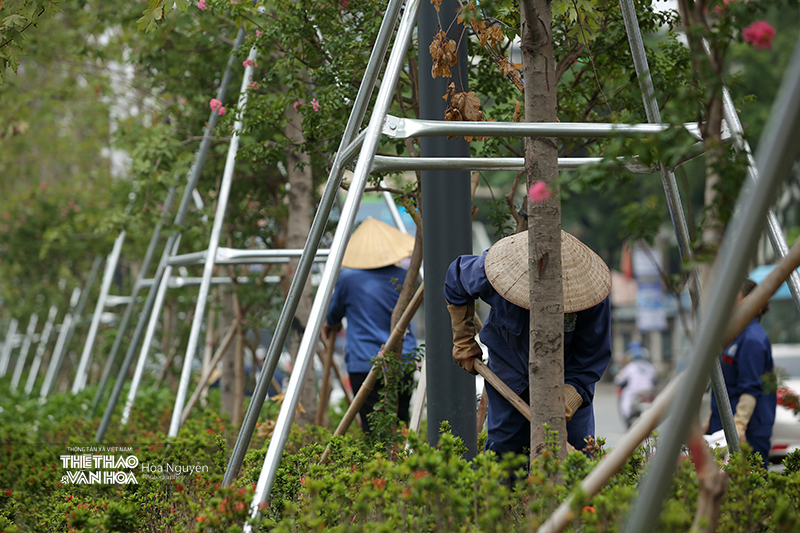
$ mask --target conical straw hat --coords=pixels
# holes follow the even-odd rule
[[[397,229],[372,217],[367,217],[351,235],[342,262],[343,267],[358,269],[373,269],[388,266],[396,263],[407,257],[412,253],[415,239],[411,235],[403,233]]]
[[[601,302],[611,291],[611,277],[609,269],[602,259],[589,248],[572,235],[561,230],[562,275],[564,306],[564,313],[570,313],[587,309]],[[521,232],[502,239],[493,245],[487,253],[484,266],[487,277],[491,284],[503,298],[525,309],[529,309],[528,240],[527,232]]]

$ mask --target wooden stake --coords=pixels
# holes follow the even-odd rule
[[[327,413],[331,389],[331,368],[333,361],[333,356],[335,345],[335,334],[331,333],[326,343],[323,339],[326,348],[322,357],[323,367],[323,371],[322,382],[319,394],[319,402],[315,418],[315,424],[319,426],[327,425]]]
[[[401,347],[404,334],[411,320],[423,301],[424,293],[424,282],[418,288],[390,335],[381,352],[386,353],[395,353]],[[344,435],[369,394],[374,387],[381,369],[374,364],[333,435]],[[320,460],[320,464],[326,462],[330,448],[328,444]]]
[[[182,413],[181,420],[181,426],[185,424],[190,412],[200,397],[208,382],[213,370],[219,362],[223,355],[230,345],[233,339],[240,322],[240,318],[236,317],[229,325],[224,337],[207,367],[203,371],[200,380],[191,397],[187,403]]]

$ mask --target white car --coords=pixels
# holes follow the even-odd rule
[[[770,461],[776,463],[781,462],[790,453],[800,448],[800,415],[794,414],[792,410],[784,407],[779,404],[776,409],[776,415],[771,442]],[[778,385],[788,389],[796,394],[800,394],[800,344],[773,344],[772,349],[773,358],[778,376],[783,378]]]

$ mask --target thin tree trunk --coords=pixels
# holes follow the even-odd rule
[[[303,248],[310,230],[313,204],[312,199],[313,189],[311,168],[309,155],[301,150],[305,141],[302,126],[302,115],[290,105],[286,112],[288,118],[286,136],[293,141],[295,148],[287,153],[287,167],[289,186],[289,210],[286,241],[286,248]],[[296,423],[301,426],[314,423],[316,412],[317,397],[315,372],[312,360],[309,366],[302,387],[300,402],[306,411],[300,410],[296,417]],[[298,303],[290,343],[293,365],[296,359],[300,341],[306,327],[312,304],[312,293],[310,284],[306,283]],[[295,258],[289,262],[288,270],[284,273],[282,285],[286,294],[299,260]]]
[[[560,454],[562,458],[566,455],[566,435],[564,397],[563,338],[563,305],[560,236],[560,196],[554,193],[551,198],[540,203],[530,202],[528,206],[530,309],[529,389],[531,412],[531,460],[541,454],[545,446],[545,424],[558,433],[561,445]],[[550,0],[521,0],[521,45],[525,86],[525,117],[528,122],[556,122],[556,69],[552,40]],[[525,163],[528,187],[539,180],[551,187],[558,175],[557,146],[554,138],[526,139]]]
[[[221,411],[229,415],[232,422],[236,403],[236,382],[235,378],[236,372],[235,368],[236,364],[236,350],[233,344],[224,351],[221,361],[221,367],[222,373],[220,379]],[[227,329],[233,320],[228,317],[235,316],[234,305],[233,301],[234,297],[232,291],[226,291],[222,294],[221,303],[226,311],[220,314],[220,327]]]
[[[233,304],[235,316],[239,321],[236,325],[234,372],[234,402],[231,419],[233,425],[236,426],[240,425],[243,419],[244,410],[245,384],[244,351],[244,333],[241,325],[241,321],[243,314],[241,303],[235,291],[233,294]],[[235,276],[234,268],[230,267],[231,275]]]

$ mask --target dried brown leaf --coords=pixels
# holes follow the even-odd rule
[[[519,100],[515,100],[515,107],[512,119],[513,122],[520,122],[522,117],[522,110],[521,112],[522,107],[521,103]]]
[[[457,45],[454,40],[448,39],[444,31],[439,31],[434,37],[432,42],[429,47],[432,59],[432,66],[431,73],[433,78],[442,77],[450,77],[451,73],[450,68],[457,64],[457,55],[456,53]]]

